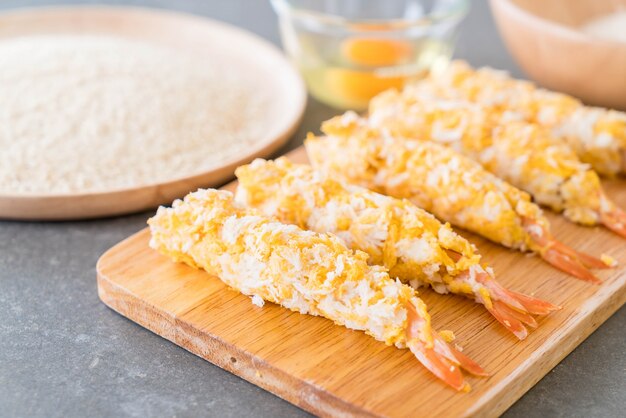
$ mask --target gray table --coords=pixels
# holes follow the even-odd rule
[[[97,416],[177,416],[250,416],[263,417],[306,416],[305,412],[251,384],[214,366],[118,315],[99,302],[96,291],[95,262],[106,249],[144,226],[149,212],[118,218],[84,222],[42,223],[0,222],[0,416],[48,417]],[[622,308],[510,409],[505,415],[509,417],[545,416],[623,416],[626,408],[626,334],[623,330],[626,319],[626,309]],[[278,44],[276,20],[268,4],[260,0],[165,1],[145,0],[125,3],[175,9],[200,14],[242,26]],[[463,25],[457,55],[477,65],[491,65],[521,74],[502,46],[484,2],[474,2],[474,8]],[[311,99],[301,128],[283,151],[298,146],[307,130],[316,131],[320,122],[334,114],[332,110]],[[0,8],[52,4],[56,2],[3,0]]]

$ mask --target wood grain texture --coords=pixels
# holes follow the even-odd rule
[[[566,243],[594,254],[609,253],[622,263],[617,269],[597,272],[605,283],[594,286],[567,276],[547,265],[538,258],[506,250],[466,232],[460,231],[479,247],[486,262],[493,266],[499,281],[512,289],[537,296],[563,306],[562,310],[540,320],[539,327],[521,342],[503,328],[479,305],[460,297],[438,295],[426,289],[419,292],[428,305],[436,329],[452,329],[465,352],[493,375],[485,379],[469,377],[473,390],[469,393],[457,393],[431,376],[408,351],[389,347],[360,332],[348,330],[322,318],[297,314],[268,302],[262,309],[252,304],[249,298],[229,289],[219,279],[184,265],[175,264],[148,247],[149,232],[146,228],[107,251],[98,262],[98,291],[103,302],[121,314],[201,357],[313,413],[324,416],[475,416],[498,416],[539,380],[626,301],[626,242],[601,228],[586,228],[577,226],[549,213],[555,234]],[[626,191],[622,181],[606,182],[607,190],[622,206],[626,206]],[[306,161],[301,147],[289,155],[293,161]]]
[[[0,193],[0,219],[52,220],[90,218],[130,213],[169,203],[174,199],[198,188],[221,184],[230,178],[236,167],[257,157],[270,155],[288,140],[300,123],[306,103],[306,88],[297,72],[278,49],[265,40],[232,26],[208,19],[178,13],[130,7],[76,6],[26,9],[0,14],[0,40],[22,36],[58,34],[103,34],[146,42],[213,57],[216,65],[226,65],[234,71],[256,72],[259,80],[258,89],[273,99],[265,115],[268,127],[264,136],[255,139],[254,145],[219,165],[179,178],[173,178],[154,184],[137,184],[125,189],[63,194],[18,194]]]

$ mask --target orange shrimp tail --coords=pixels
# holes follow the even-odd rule
[[[577,259],[562,253],[557,248],[549,248],[541,254],[542,258],[555,267],[579,279],[595,284],[600,284],[603,282],[590,271]]]
[[[507,315],[516,319],[522,323],[535,329],[538,325],[534,317],[530,313],[526,312],[519,311],[500,301],[493,301],[493,303],[496,307],[496,308],[502,312],[506,312],[506,316]]]
[[[555,305],[543,300],[529,296],[524,294],[511,291],[507,291],[511,294],[523,305],[530,314],[539,315],[543,316],[555,311],[562,309],[561,306]]]
[[[465,380],[459,368],[451,362],[444,356],[439,354],[432,348],[428,348],[424,342],[418,340],[410,343],[409,348],[420,362],[423,365],[436,376],[450,386],[459,391],[465,387]]]
[[[483,301],[483,303],[494,318],[521,340],[525,339],[528,334],[527,325],[534,328],[538,325],[532,314],[541,315],[545,315],[552,311],[561,308],[548,302],[506,289],[485,272],[481,272],[476,275],[476,280],[487,288],[491,296],[490,301]]]
[[[503,303],[499,301],[493,301],[492,305],[487,308],[491,315],[506,328],[515,335],[518,339],[523,340],[528,336],[528,331],[523,322],[516,318],[517,317],[510,312],[514,310]]]
[[[614,232],[623,237],[626,238],[626,212],[618,208],[613,205],[612,206],[611,210],[601,213],[600,218],[602,224]]]
[[[408,314],[407,339],[407,345],[416,358],[432,373],[444,382],[455,389],[460,391],[467,387],[461,369],[462,368],[474,374],[481,375],[486,375],[483,369],[477,364],[467,357],[447,345],[443,339],[435,333],[431,333],[433,341],[428,343],[420,339],[420,330],[423,328],[425,320],[419,316],[414,306],[410,303],[407,307]]]
[[[582,265],[587,268],[604,269],[613,268],[604,262],[600,259],[584,253],[577,251],[566,245],[557,240],[553,239],[552,244],[552,248],[554,248],[561,253],[567,255],[571,258],[579,260]]]
[[[556,240],[545,226],[540,225],[537,221],[523,217],[523,226],[534,244],[539,248],[535,251],[540,254],[543,259],[555,267],[577,278],[596,284],[602,283],[600,279],[593,274],[579,257],[579,253],[562,243]]]
[[[458,350],[454,348],[438,335],[435,335],[434,338],[435,348],[434,348],[437,353],[446,357],[451,362],[459,365],[464,370],[476,376],[481,376],[485,377],[489,375],[480,365]]]
[[[614,268],[614,266],[606,263],[600,259],[581,252],[575,251],[577,256],[584,266],[588,268],[601,269],[607,269]]]

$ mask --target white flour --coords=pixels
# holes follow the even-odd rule
[[[110,37],[68,35],[31,37],[0,41],[0,193],[22,194],[96,191],[148,184],[196,173],[238,155],[263,135],[270,97],[256,94],[258,82],[253,71],[233,73],[231,66],[213,66],[211,57],[201,57],[144,43]]]
[[[581,27],[582,31],[590,35],[608,40],[622,42],[626,42],[626,10],[622,10],[596,18],[587,22]]]

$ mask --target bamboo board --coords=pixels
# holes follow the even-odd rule
[[[326,416],[442,416],[498,416],[538,381],[626,301],[626,242],[601,228],[586,228],[573,225],[549,213],[555,235],[568,244],[593,254],[609,253],[622,263],[617,269],[597,272],[605,282],[598,287],[566,276],[535,257],[506,250],[462,231],[481,251],[486,262],[492,265],[500,282],[512,289],[537,296],[563,306],[562,310],[540,320],[538,329],[521,342],[506,331],[479,305],[460,297],[438,295],[426,289],[419,292],[428,305],[436,328],[453,330],[465,352],[493,375],[488,378],[468,378],[473,388],[470,393],[457,393],[431,376],[408,351],[386,346],[360,332],[348,330],[322,318],[298,314],[269,303],[262,308],[253,305],[249,298],[229,289],[218,279],[184,265],[175,264],[148,247],[149,231],[145,229],[113,247],[102,256],[97,265],[99,295],[103,302],[119,313],[199,356],[315,414]],[[622,181],[606,182],[607,192],[626,208],[626,189]],[[306,161],[305,151],[301,148],[289,154],[293,161]]]

